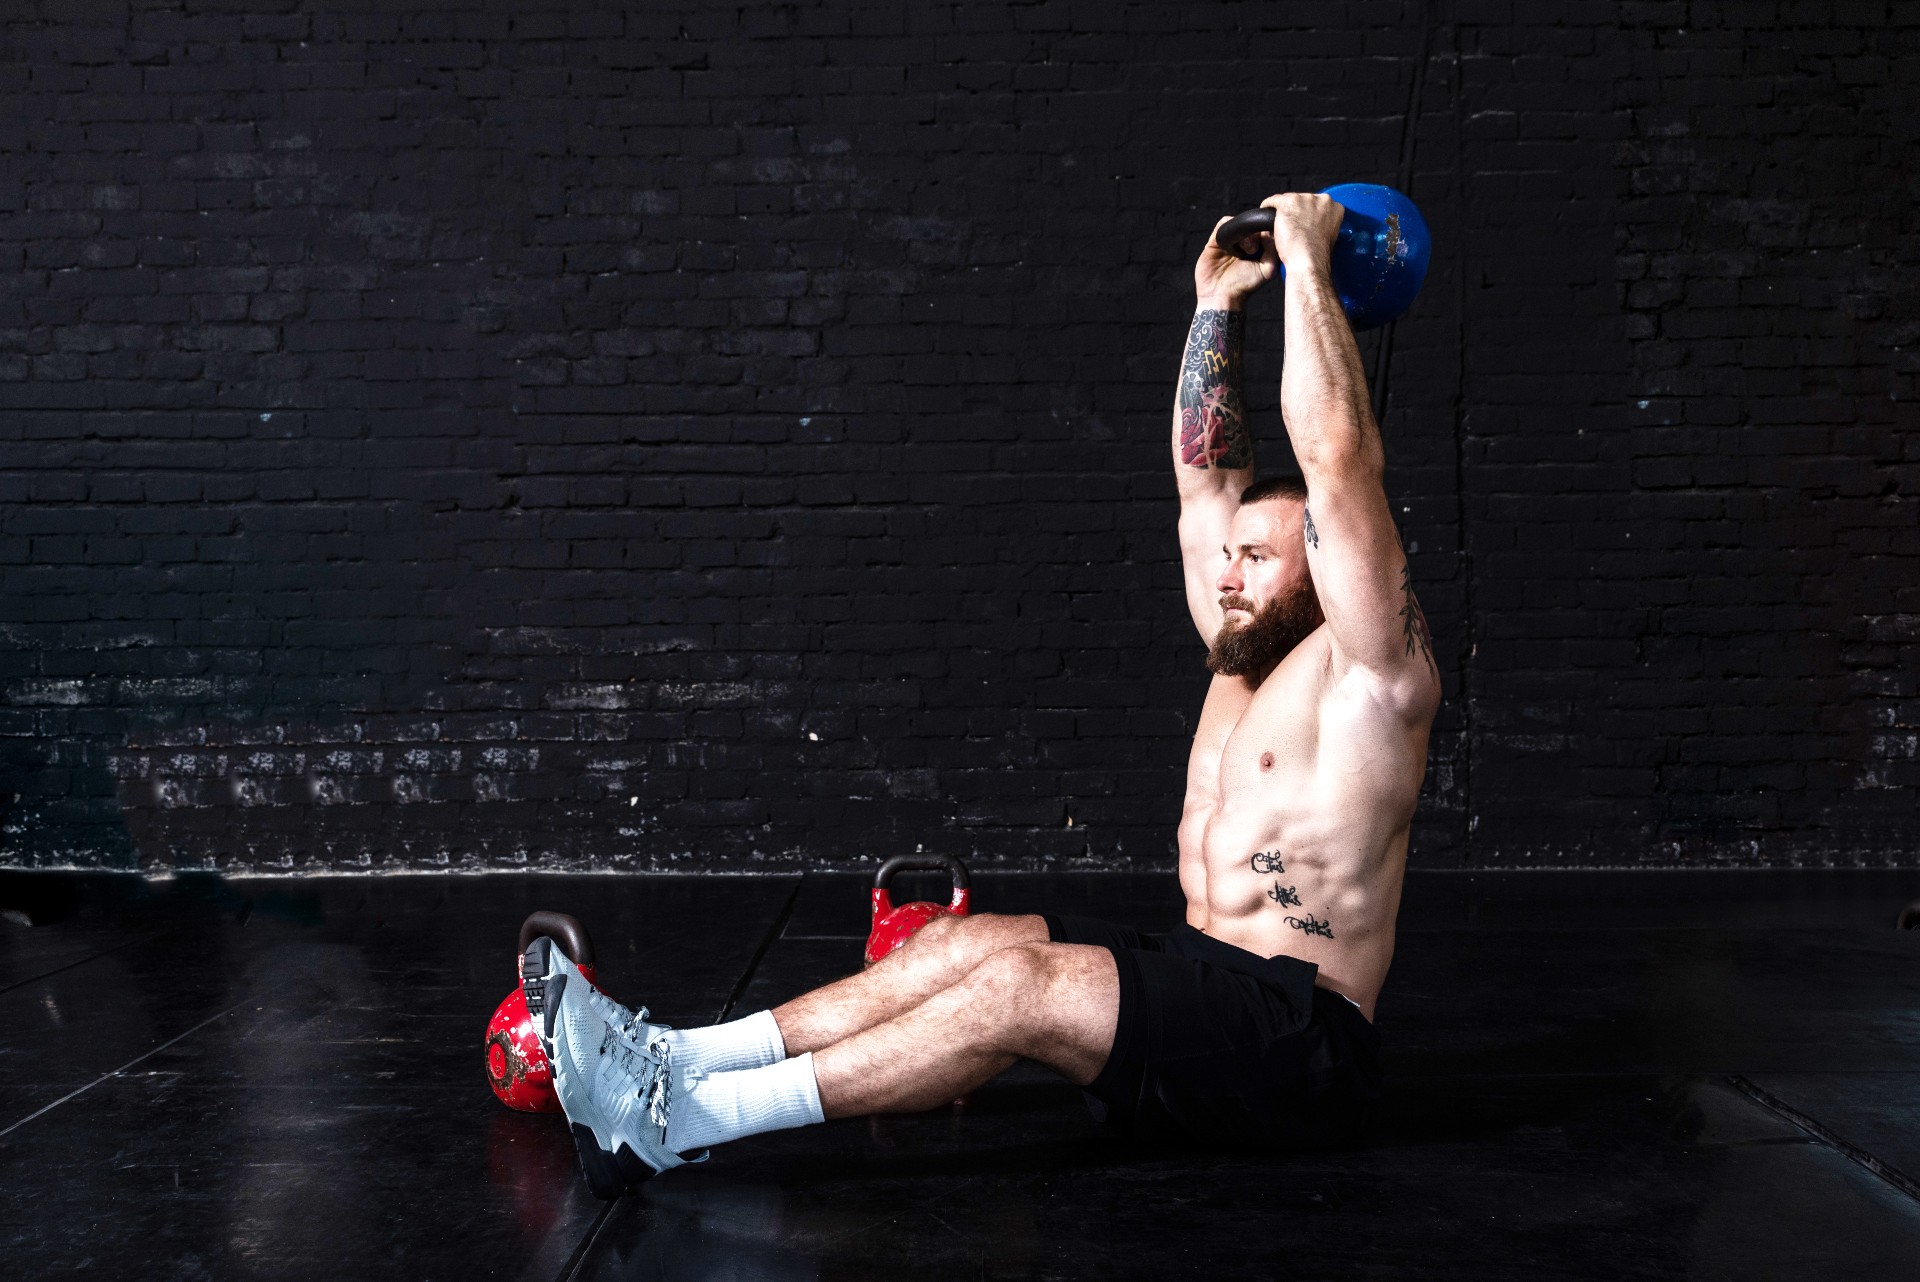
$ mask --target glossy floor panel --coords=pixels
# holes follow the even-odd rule
[[[1920,1069],[1906,1072],[1856,1073],[1755,1073],[1750,1081],[1791,1113],[1816,1123],[1843,1147],[1870,1155],[1894,1171],[1910,1189],[1920,1190]]]
[[[1355,1152],[1281,1159],[1139,1149],[1100,1134],[1060,1087],[988,1088],[968,1115],[842,1123],[745,1142],[676,1180],[660,1179],[618,1205],[590,1255],[587,1278],[878,1277],[905,1266],[915,1278],[1592,1278],[1898,1278],[1920,1254],[1920,1206],[1717,1082],[1610,1079],[1533,1079],[1427,1098],[1448,1111],[1393,1126],[1396,1137]]]
[[[1385,1105],[1359,1147],[1286,1158],[1138,1147],[1093,1122],[1076,1091],[1035,1066],[1017,1066],[957,1111],[833,1124],[742,1141],[606,1207],[587,1197],[561,1120],[503,1110],[483,1084],[479,1044],[488,1014],[513,983],[515,931],[534,906],[576,912],[594,933],[607,988],[682,1025],[765,1007],[857,968],[870,910],[864,877],[424,877],[170,882],[1,880],[0,1012],[0,1255],[6,1276],[793,1279],[930,1278],[1908,1278],[1920,1253],[1920,1201],[1874,1169],[1920,1174],[1920,933],[1890,929],[1920,875],[1840,874],[1414,874],[1407,883],[1399,954],[1379,1011],[1390,1075]],[[1171,876],[983,875],[974,884],[982,911],[1083,913],[1163,929],[1181,910]],[[945,898],[933,878],[898,889]]]

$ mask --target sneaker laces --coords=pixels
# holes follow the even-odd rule
[[[673,1094],[672,1047],[664,1036],[655,1036],[646,1046],[646,1057],[654,1062],[655,1072],[640,1093],[650,1119],[665,1135]]]
[[[620,1028],[621,1033],[626,1036],[631,1037],[642,1028],[650,1024],[650,1011],[643,1006],[629,1012],[627,1018]]]

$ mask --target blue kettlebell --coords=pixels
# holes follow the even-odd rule
[[[1346,209],[1331,254],[1331,268],[1336,291],[1355,333],[1375,328],[1399,317],[1410,305],[1424,281],[1431,253],[1431,234],[1417,206],[1401,192],[1379,184],[1351,183],[1334,185],[1322,191]],[[1273,229],[1274,211],[1268,207],[1244,212],[1220,226],[1214,237],[1215,246],[1244,258],[1258,257],[1241,252],[1240,242]]]

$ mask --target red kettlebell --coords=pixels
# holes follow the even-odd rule
[[[865,950],[865,965],[874,964],[903,944],[935,917],[946,915],[965,917],[970,912],[970,877],[964,864],[957,857],[913,855],[891,858],[878,870],[872,891],[872,923]],[[904,871],[944,871],[949,875],[953,889],[951,900],[946,906],[930,901],[915,901],[896,906],[892,903],[889,887],[895,875]]]
[[[489,1023],[485,1041],[487,1079],[497,1097],[510,1108],[525,1112],[561,1112],[553,1087],[549,1062],[535,1033],[522,988],[517,986],[499,1005]],[[596,970],[590,938],[581,923],[571,916],[544,910],[528,915],[520,930],[516,965],[535,938],[546,936],[554,939],[590,983],[594,983]]]

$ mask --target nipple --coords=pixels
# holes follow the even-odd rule
[[[1262,769],[1268,769],[1272,768],[1274,759],[1271,752],[1265,752],[1261,754],[1260,765]]]

